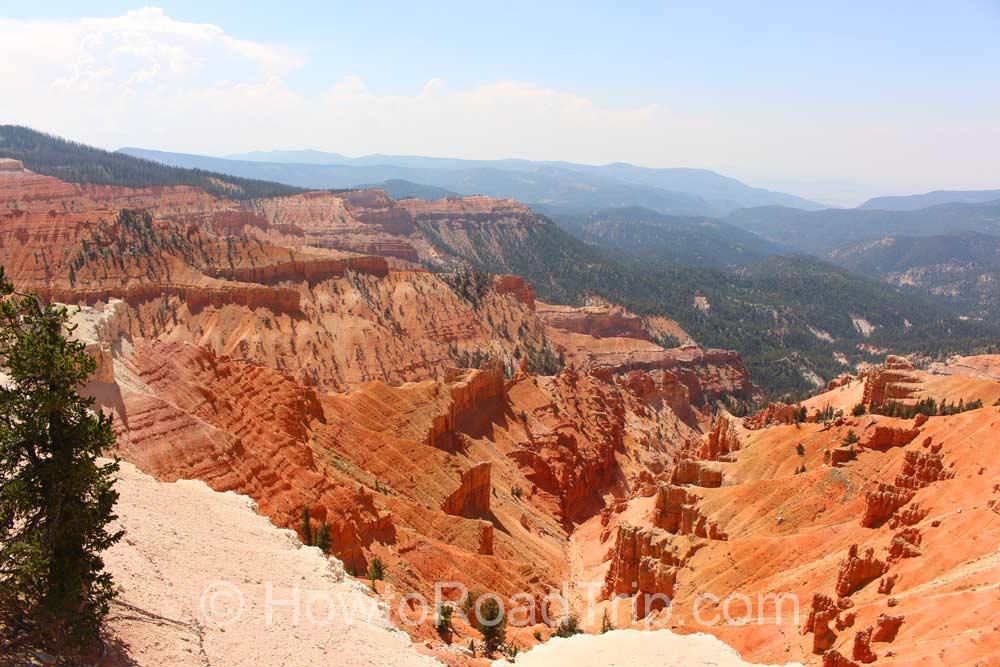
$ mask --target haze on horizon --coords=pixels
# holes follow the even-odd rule
[[[876,195],[1000,187],[1000,39],[1000,2],[854,4],[823,9],[788,2],[758,9],[739,3],[704,8],[641,2],[627,9],[558,3],[541,8],[522,2],[487,9],[458,4],[365,7],[358,3],[304,3],[276,8],[273,4],[170,2],[154,9],[127,2],[18,4],[0,8],[0,79],[4,81],[0,123],[18,123],[110,149],[128,146],[217,155],[276,149],[317,149],[354,156],[375,153],[490,159],[511,157],[591,163],[628,162],[645,166],[708,168],[765,187],[839,205],[853,205]]]

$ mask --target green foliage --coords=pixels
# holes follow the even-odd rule
[[[437,632],[444,638],[450,637],[453,632],[453,624],[452,620],[453,610],[452,606],[445,604],[438,608],[436,623]]]
[[[601,630],[600,629],[601,634],[606,633],[615,629],[614,625],[611,621],[609,614],[607,610],[605,610],[602,617]]]
[[[801,457],[805,456],[805,449],[804,444],[800,443],[796,445],[796,451],[797,455]]]
[[[313,537],[310,514],[309,508],[307,506],[303,506],[300,523],[300,536],[304,544],[308,545],[312,545],[313,541]]]
[[[92,646],[113,596],[112,577],[104,571],[101,553],[120,539],[123,531],[109,531],[118,494],[113,488],[118,461],[101,466],[96,459],[114,446],[115,437],[110,418],[90,411],[93,402],[77,393],[97,367],[82,343],[69,340],[68,314],[64,306],[44,305],[34,297],[17,294],[0,271],[0,369],[8,378],[0,387],[0,611],[0,643],[9,647],[40,648],[63,657]]]
[[[377,556],[370,561],[368,572],[368,578],[373,582],[377,580],[384,580],[386,568],[383,562]]]
[[[323,553],[328,553],[331,545],[331,529],[328,523],[324,521],[320,526],[319,531],[315,533],[314,539],[312,545],[320,548]]]
[[[928,416],[944,416],[958,414],[970,410],[978,409],[984,407],[981,398],[966,402],[964,399],[949,404],[946,399],[938,403],[932,396],[912,404],[905,404],[895,401],[888,401],[882,405],[872,410],[878,414],[905,419],[911,419],[920,414]]]
[[[862,341],[893,350],[920,351],[937,355],[983,351],[997,345],[997,330],[986,324],[959,320],[942,304],[872,280],[855,276],[822,261],[806,257],[773,257],[733,273],[666,262],[653,256],[640,257],[583,243],[543,218],[537,223],[520,227],[516,233],[505,233],[492,229],[469,229],[467,242],[453,242],[450,234],[431,219],[416,222],[427,238],[442,251],[459,257],[483,272],[519,274],[532,283],[540,299],[553,303],[581,304],[587,296],[599,296],[622,305],[640,315],[665,315],[675,320],[702,345],[741,351],[753,379],[771,396],[793,402],[816,390],[807,374],[814,373],[828,380],[844,370],[833,354],[840,353],[850,361],[872,361],[870,354],[857,350]],[[857,331],[852,317],[858,312],[879,328],[868,340]],[[705,312],[694,305],[694,294],[704,295],[711,307]],[[816,330],[829,333],[834,342],[818,337]]]
[[[574,635],[581,634],[582,630],[579,626],[579,618],[576,616],[571,614],[561,619],[556,629],[555,636],[560,637],[570,637]]]
[[[539,630],[535,630],[533,633],[533,637],[536,641],[540,642],[543,640],[541,632]]]
[[[506,621],[503,609],[496,597],[491,595],[487,597],[479,606],[479,612],[477,616],[477,629],[483,637],[485,655],[491,655],[504,645],[506,637]]]
[[[852,409],[851,415],[856,417],[863,416],[868,411],[864,403],[857,403]]]
[[[302,192],[302,188],[263,181],[242,178],[200,170],[174,167],[120,153],[106,151],[69,141],[24,127],[3,124],[0,128],[0,156],[21,160],[28,169],[69,182],[134,187],[186,185],[200,188],[214,195],[236,199],[248,199],[286,195]]]
[[[514,486],[511,491],[511,495],[515,498],[520,499],[523,495],[523,489],[518,486]]]
[[[833,407],[829,403],[817,412],[816,420],[820,422],[825,422],[834,419],[836,413]]]
[[[849,429],[842,441],[842,445],[846,446],[850,446],[855,444],[859,442],[859,437],[853,429]]]

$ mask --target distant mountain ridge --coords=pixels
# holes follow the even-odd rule
[[[994,190],[969,190],[965,191],[941,190],[919,194],[899,196],[884,196],[872,198],[860,205],[858,209],[873,209],[903,211],[910,211],[945,204],[963,203],[968,204],[978,204],[992,202],[1000,202],[1000,189]]]
[[[638,207],[624,207],[603,210],[587,215],[571,215],[553,216],[553,220],[564,229],[586,242],[642,256],[647,256],[685,266],[731,269],[774,256],[795,253],[792,249],[720,220],[712,218],[688,216],[673,216]]]
[[[868,209],[830,209],[818,211],[806,211],[785,207],[764,207],[739,209],[724,217],[725,221],[766,238],[792,247],[801,252],[822,255],[842,245],[897,235],[918,236],[931,236],[962,231],[1000,235],[1000,201],[980,204],[946,204],[910,211],[895,211]]]
[[[266,179],[306,188],[346,188],[392,180],[401,180],[444,189],[465,195],[479,194],[520,200],[548,213],[584,213],[611,207],[640,206],[667,214],[720,216],[740,207],[766,205],[796,206],[812,210],[822,208],[820,204],[791,195],[751,187],[737,180],[707,170],[691,169],[652,169],[619,163],[595,166],[564,162],[534,162],[526,160],[470,160],[413,156],[371,155],[352,159],[336,153],[309,151],[257,152],[225,158],[156,151],[138,148],[122,148],[123,153],[182,167],[208,169],[246,178]]]

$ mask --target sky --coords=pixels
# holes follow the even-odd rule
[[[310,148],[352,155],[379,153],[475,158],[519,158],[713,169],[760,187],[782,190],[838,205],[854,205],[873,195],[1000,187],[1000,0],[933,2],[631,2],[421,2],[162,2],[152,7],[126,2],[46,2],[0,2],[0,123],[19,123],[109,149],[129,146],[218,155],[257,150]]]

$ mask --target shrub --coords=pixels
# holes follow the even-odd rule
[[[385,572],[386,569],[384,563],[377,557],[372,559],[369,565],[368,574],[368,578],[373,582],[377,580],[384,580]]]
[[[864,415],[867,411],[866,406],[862,403],[858,403],[853,407],[851,415],[856,417]]]
[[[453,633],[453,626],[452,621],[453,609],[450,605],[444,604],[439,607],[437,615],[436,626],[437,631],[442,637],[447,639]]]
[[[484,651],[487,655],[491,655],[503,646],[506,638],[506,621],[503,609],[496,597],[491,595],[485,599],[479,607],[477,629],[483,637],[484,645]]]
[[[607,610],[605,610],[602,617],[601,634],[606,633],[615,629],[615,627],[611,621]]]
[[[568,615],[562,619],[557,627],[555,634],[558,637],[569,637],[583,633],[579,626],[579,620],[577,616],[573,615]]]
[[[850,446],[855,444],[859,442],[859,438],[853,429],[850,429],[843,439],[841,443],[845,446]]]

